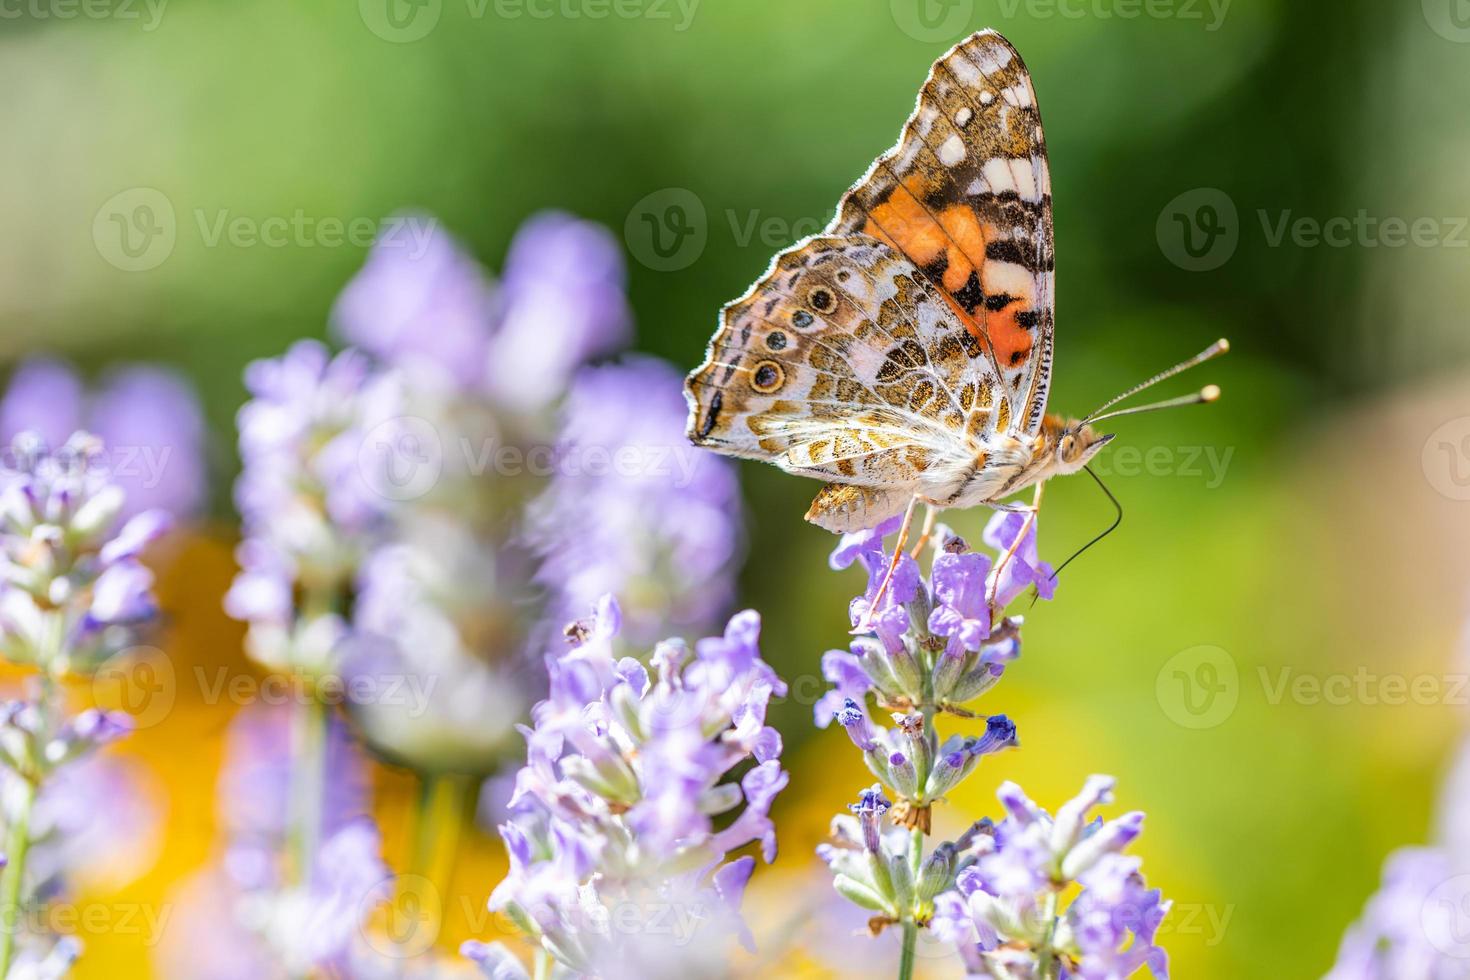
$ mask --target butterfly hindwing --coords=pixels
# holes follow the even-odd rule
[[[1001,35],[985,30],[960,43],[935,64],[898,142],[844,197],[829,233],[872,236],[901,252],[945,295],[961,323],[984,349],[1018,431],[1034,435],[1041,425],[1049,384],[1054,326],[1053,234],[1050,177],[1041,123],[1031,79],[1019,55]]]
[[[900,508],[932,469],[973,459],[977,446],[1004,418],[991,383],[979,345],[912,263],[881,242],[860,235],[848,237],[817,236],[778,256],[766,276],[745,296],[726,307],[704,364],[691,375],[685,389],[691,406],[690,439],[721,452],[771,461],[791,472],[837,482],[900,490]],[[863,500],[865,509],[878,506],[874,500]]]

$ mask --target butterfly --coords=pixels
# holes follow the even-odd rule
[[[1054,344],[1054,260],[1051,178],[1033,82],[1017,51],[1000,34],[986,29],[957,44],[934,64],[897,143],[844,195],[828,228],[777,255],[763,278],[725,309],[703,364],[686,378],[689,439],[722,454],[768,461],[791,473],[825,480],[805,518],[835,533],[867,529],[903,512],[902,542],[917,502],[929,505],[926,533],[940,509],[979,506],[1036,513],[1045,480],[1081,470],[1114,436],[1098,432],[1092,424],[1122,414],[1215,400],[1218,387],[1159,404],[1103,413],[1127,397],[1229,349],[1224,340],[1076,420],[1047,413]],[[1031,508],[1005,502],[1026,488],[1036,488]]]

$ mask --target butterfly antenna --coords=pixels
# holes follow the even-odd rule
[[[1114,506],[1116,516],[1110,526],[1090,541],[1066,560],[1050,576],[1051,580],[1055,581],[1060,573],[1075,560],[1118,528],[1123,520],[1123,508],[1116,497],[1090,467],[1083,467],[1088,474],[1098,485]],[[1039,597],[1039,593],[1032,601],[1033,606]]]
[[[1196,404],[1213,400],[1219,396],[1219,387],[1210,386],[1194,396],[1130,410],[1104,415],[1109,408],[1157,384],[1229,351],[1229,341],[1222,338],[1197,355],[1162,372],[1108,401],[1083,420],[1085,424],[1125,414],[1135,414],[1142,411],[1150,411],[1180,405]]]
[[[1156,411],[1171,408],[1212,402],[1220,398],[1221,390],[1217,385],[1209,385],[1194,394],[1147,405],[1131,407],[1091,417],[1087,420],[1088,424],[1118,417]]]

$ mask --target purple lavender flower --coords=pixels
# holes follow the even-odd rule
[[[417,521],[403,541],[389,541],[368,555],[358,576],[352,638],[342,666],[352,717],[374,750],[425,772],[486,773],[496,769],[518,743],[514,726],[523,719],[532,700],[520,653],[525,640],[513,602],[520,594],[498,584],[506,577],[506,554],[486,548],[457,525]]]
[[[775,841],[768,809],[788,779],[779,764],[780,741],[764,721],[768,701],[786,688],[758,655],[759,618],[749,611],[732,618],[723,636],[699,641],[691,658],[682,644],[662,644],[647,666],[630,658],[614,660],[610,648],[618,617],[614,603],[604,603],[597,620],[572,631],[578,641],[552,679],[552,697],[535,708],[536,729],[528,733],[528,764],[518,775],[512,821],[501,828],[511,857],[511,870],[490,901],[568,969],[610,978],[698,970],[694,958],[719,963],[725,937],[745,937],[737,906],[755,862],[749,857],[727,862],[729,851],[759,840],[766,861],[774,859]],[[698,940],[691,934],[670,945],[648,930],[608,927],[609,915],[650,915],[669,906],[697,912]],[[511,967],[478,944],[468,951],[499,970]],[[755,762],[737,784],[724,781],[726,773],[749,758]],[[717,827],[713,817],[738,810]]]
[[[381,858],[378,832],[366,815],[366,762],[340,720],[328,722],[323,770],[325,781],[310,874],[293,874],[290,836],[295,830],[290,818],[295,751],[289,710],[257,706],[244,709],[231,724],[219,784],[219,815],[227,837],[218,866],[185,887],[191,895],[216,904],[218,912],[189,930],[173,930],[182,937],[164,952],[164,958],[186,974],[216,980],[240,976],[239,963],[253,964],[252,976],[299,976],[315,969],[343,968],[364,941],[364,918],[387,893],[391,880]]]
[[[623,596],[624,634],[631,644],[652,643],[663,629],[706,630],[732,601],[741,535],[739,490],[733,469],[726,460],[688,445],[684,435],[685,413],[681,377],[669,364],[640,356],[617,364],[586,368],[576,378],[565,403],[556,474],[546,494],[532,506],[529,535],[544,563],[536,577],[552,594],[549,618],[566,622],[608,592]]]
[[[1055,583],[1054,571],[1050,565],[1039,560],[1037,549],[1037,521],[1033,519],[1019,545],[1017,540],[1026,524],[1026,514],[1010,512],[997,512],[988,523],[983,535],[983,541],[1002,556],[1014,546],[1016,551],[1000,569],[1000,579],[998,585],[993,574],[990,586],[996,597],[996,607],[1003,609],[1028,588],[1034,586],[1040,598],[1050,599],[1054,597]]]
[[[204,503],[207,489],[206,430],[196,393],[180,375],[156,367],[139,365],[122,368],[105,377],[90,406],[87,426],[112,448],[116,478],[127,494],[125,517],[154,508],[183,519],[197,514]]]
[[[630,336],[631,317],[624,291],[624,265],[616,239],[602,226],[559,212],[545,212],[526,221],[512,242],[503,271],[501,318],[491,338],[488,365],[488,388],[497,401],[513,410],[534,411],[552,402],[564,392],[575,371],[587,360],[620,349]]]
[[[331,317],[341,337],[385,362],[400,367],[430,386],[443,381],[460,390],[476,390],[484,384],[491,333],[499,309],[493,286],[480,266],[434,218],[409,214],[392,223],[395,229],[410,228],[424,233],[423,241],[396,231],[376,242],[363,268],[338,297]]]
[[[935,635],[947,637],[946,656],[960,657],[966,652],[979,652],[990,635],[992,614],[986,592],[992,562],[987,556],[975,553],[961,554],[943,553],[935,557],[932,574],[935,605],[929,620],[929,631]]]
[[[152,575],[137,559],[144,546],[167,527],[166,515],[155,511],[138,514],[119,526],[127,496],[106,470],[104,446],[94,437],[79,432],[56,452],[32,435],[21,435],[12,443],[6,467],[0,474],[0,646],[7,658],[55,672],[71,669],[88,670],[132,641],[132,629],[153,617]]]
[[[991,602],[989,590],[993,582],[993,561],[989,556],[968,552],[965,543],[945,527],[936,528],[936,546],[930,574],[926,579],[918,562],[903,554],[879,609],[872,605],[893,558],[883,549],[883,534],[893,525],[892,521],[874,530],[845,535],[831,556],[832,567],[840,569],[859,563],[868,571],[868,588],[849,606],[853,625],[866,623],[874,635],[853,640],[850,653],[831,651],[823,657],[823,675],[836,686],[817,706],[817,724],[824,726],[849,698],[860,701],[870,692],[880,704],[895,706],[920,705],[927,699],[942,710],[955,710],[995,686],[1007,664],[1019,655],[1019,619],[1003,618],[1004,601]]]
[[[24,431],[36,432],[48,445],[60,446],[79,428],[97,434],[109,449],[108,463],[114,480],[127,493],[124,518],[156,507],[183,519],[197,514],[206,493],[205,427],[196,393],[178,373],[150,365],[127,366],[108,373],[91,393],[72,367],[61,360],[35,357],[22,363],[12,376],[0,406],[0,438],[8,442]]]
[[[168,523],[159,512],[138,513],[118,528],[127,495],[109,476],[101,441],[79,432],[54,452],[33,433],[15,437],[0,478],[0,650],[11,661],[35,667],[45,680],[29,682],[30,697],[0,703],[0,788],[12,851],[0,877],[0,893],[40,905],[67,884],[67,876],[87,854],[106,806],[109,847],[118,844],[111,831],[127,832],[129,812],[88,792],[99,786],[77,762],[132,730],[128,716],[92,709],[68,716],[54,680],[69,671],[90,672],[105,658],[131,643],[137,629],[153,616],[152,576],[138,561],[138,554]],[[64,973],[78,948],[73,940],[23,932],[12,906],[0,927],[0,974],[46,976]]]
[[[1460,877],[1464,869],[1444,847],[1403,848],[1390,855],[1384,866],[1382,886],[1369,900],[1360,919],[1344,935],[1335,965],[1323,980],[1395,980],[1412,977],[1424,980],[1454,980],[1464,976],[1466,944],[1463,939],[1461,906],[1455,901],[1463,891],[1446,894],[1444,886]]]
[[[246,533],[237,553],[242,568],[225,599],[226,611],[252,625],[246,642],[253,657],[269,666],[318,673],[335,669],[346,625],[332,612],[348,591],[355,566],[372,535],[381,527],[389,500],[373,489],[358,459],[371,431],[396,413],[399,395],[396,377],[376,371],[362,355],[350,351],[333,356],[317,342],[301,341],[279,359],[253,362],[246,371],[246,384],[254,398],[239,411],[240,451],[244,465],[234,492]],[[308,597],[304,615],[297,619],[292,597],[298,588]]]
[[[86,391],[83,383],[75,371],[65,362],[53,358],[37,357],[22,362],[12,374],[0,405],[0,437],[8,443],[21,433],[32,432],[48,445],[62,445],[75,432],[84,428]]]
[[[1009,782],[997,793],[1008,815],[999,825],[979,824],[958,849],[956,887],[936,898],[933,930],[958,947],[970,975],[993,976],[998,964],[1017,976],[1049,976],[1047,964],[1062,963],[1064,976],[1096,980],[1120,980],[1146,966],[1154,977],[1167,977],[1167,956],[1153,941],[1169,906],[1157,890],[1146,889],[1137,860],[1122,853],[1140,832],[1142,814],[1132,813],[1108,822],[1088,819],[1092,808],[1111,801],[1112,779],[1094,775],[1079,796],[1061,807],[1054,819]],[[1081,888],[1064,911],[1058,909],[1057,897],[1074,883]]]

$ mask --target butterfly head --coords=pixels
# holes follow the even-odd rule
[[[1078,420],[1070,420],[1063,425],[1057,438],[1054,454],[1054,466],[1062,474],[1070,474],[1081,470],[1116,434],[1099,434],[1090,425]]]

